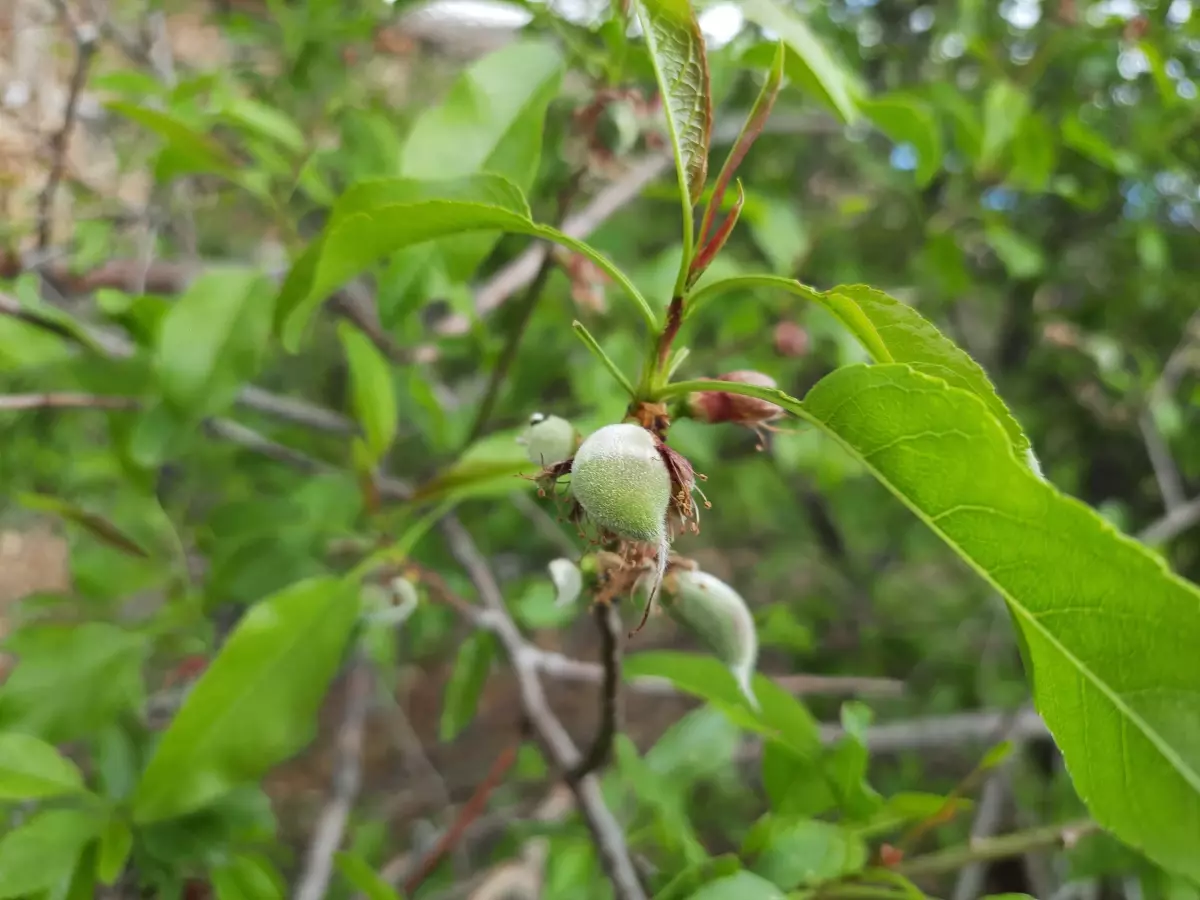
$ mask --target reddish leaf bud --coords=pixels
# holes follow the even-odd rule
[[[809,336],[806,330],[794,322],[785,320],[778,323],[774,331],[774,345],[777,353],[782,356],[789,357],[800,357],[807,353],[809,346]]]
[[[780,417],[784,413],[780,407],[765,400],[722,391],[705,391],[691,394],[688,398],[688,406],[692,416],[709,424],[714,424],[727,422],[751,427]],[[717,380],[742,383],[773,388],[777,386],[775,380],[764,374],[750,370],[739,370],[719,376]]]

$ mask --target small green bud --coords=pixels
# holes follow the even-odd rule
[[[754,621],[742,597],[731,587],[716,577],[698,570],[679,568],[668,577],[663,587],[662,605],[674,620],[694,632],[731,671],[741,691],[754,709],[760,706],[751,688],[758,654],[758,641]]]
[[[526,429],[517,441],[525,446],[528,459],[533,463],[548,467],[571,458],[575,451],[578,442],[576,430],[566,419],[537,412],[532,415]]]
[[[583,576],[579,566],[571,560],[564,558],[560,558],[552,561],[548,566],[549,573],[556,590],[556,606],[566,606],[575,602],[583,591]]]
[[[575,454],[571,469],[571,491],[590,519],[602,528],[626,539],[664,545],[666,541],[666,514],[672,493],[672,479],[653,434],[639,425],[624,423],[605,426],[588,437]]]

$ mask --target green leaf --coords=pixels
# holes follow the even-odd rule
[[[1016,134],[1026,115],[1029,103],[1027,94],[1011,82],[1004,80],[996,80],[990,84],[984,98],[983,127],[981,145],[975,168],[977,173],[987,173],[994,168]]]
[[[772,0],[748,0],[743,5],[743,11],[748,19],[761,27],[778,35],[788,48],[785,70],[790,81],[801,86],[836,113],[845,123],[854,122],[859,116],[858,99],[863,93],[854,76],[836,60],[824,44],[799,15],[783,8]]]
[[[323,578],[301,581],[257,603],[246,613],[194,687],[157,746],[134,794],[133,807],[135,822],[144,823],[181,816],[206,805],[241,784],[253,780],[303,747],[314,735],[317,711],[337,668],[359,612],[352,584]]]
[[[76,863],[86,846],[97,834],[100,822],[92,815],[76,808],[39,811],[22,824],[6,833],[0,840],[0,900],[24,897],[54,888],[61,883],[69,883],[75,870]]]
[[[650,326],[657,322],[650,307],[628,278],[598,251],[551,228],[533,223],[526,201],[514,184],[497,175],[481,175],[468,178],[421,182],[408,179],[383,179],[364,182],[351,188],[336,203],[322,234],[294,263],[283,284],[276,305],[276,324],[286,348],[295,352],[311,314],[329,294],[374,263],[402,249],[445,236],[474,231],[499,230],[525,234],[556,242],[590,258],[632,297]]]
[[[1057,159],[1056,136],[1045,117],[1035,112],[1030,112],[1024,119],[1012,144],[1012,167],[1009,174],[1009,181],[1015,186],[1031,192],[1043,192],[1056,169]]]
[[[684,251],[674,289],[674,296],[681,296],[685,287],[693,252],[693,210],[705,187],[713,115],[708,66],[704,40],[690,0],[635,0],[636,12],[641,25],[663,103],[668,134],[675,162],[682,208],[683,242]]]
[[[734,874],[741,870],[741,863],[735,854],[725,854],[688,867],[676,875],[670,882],[654,895],[654,900],[685,900],[693,895],[698,889],[711,882]]]
[[[0,734],[0,800],[26,800],[52,797],[84,791],[82,774],[73,762],[59,754],[53,746],[31,735],[16,733]]]
[[[397,406],[389,364],[366,336],[345,321],[339,323],[338,332],[349,364],[353,407],[356,418],[362,427],[373,463],[377,463],[387,451],[395,437],[397,428]]]
[[[1020,280],[1035,278],[1042,272],[1045,266],[1045,260],[1039,245],[1009,228],[994,224],[986,229],[986,239],[1012,279]]]
[[[122,711],[140,707],[144,691],[140,670],[147,647],[143,637],[104,623],[88,623],[72,626],[42,625],[23,628],[9,639],[7,649],[18,657],[18,664],[0,690],[0,729],[27,733],[56,744],[88,735],[108,725]]]
[[[868,856],[866,844],[860,836],[836,825],[822,821],[781,819],[775,816],[767,816],[758,821],[748,835],[741,850],[742,857],[755,859],[749,869],[785,890],[841,877],[859,872],[866,864]]]
[[[239,96],[230,96],[223,101],[221,108],[221,116],[245,130],[266,138],[297,154],[304,153],[307,143],[303,132],[290,116],[276,108],[249,97]]]
[[[1123,176],[1133,176],[1139,168],[1135,157],[1128,151],[1116,149],[1104,136],[1087,125],[1075,114],[1066,117],[1061,124],[1061,136],[1064,144],[1099,165]]]
[[[692,305],[724,292],[737,289],[772,288],[783,290],[823,306],[842,322],[877,362],[901,362],[977,395],[1000,422],[1018,453],[1029,453],[1030,445],[1020,426],[997,393],[983,369],[965,352],[914,309],[883,292],[865,285],[840,285],[822,293],[795,280],[771,276],[743,276],[715,283],[692,298]]]
[[[53,514],[78,525],[101,542],[133,556],[149,558],[150,554],[134,539],[104,517],[84,509],[59,498],[41,494],[23,493],[18,498],[22,505],[29,509]]]
[[[106,104],[107,108],[133,121],[163,138],[166,143],[166,150],[171,152],[174,158],[173,171],[177,174],[188,172],[211,172],[234,178],[237,173],[237,163],[222,146],[208,135],[198,131],[177,117],[162,111],[122,101],[113,101]]]
[[[408,178],[429,180],[464,177],[486,172],[504,176],[524,190],[531,189],[541,155],[543,122],[548,104],[557,95],[563,71],[562,56],[552,43],[542,40],[519,40],[487,55],[472,64],[459,77],[442,103],[423,112],[414,122],[400,154],[400,173]]]
[[[475,714],[480,696],[485,685],[495,654],[495,638],[490,632],[476,631],[460,647],[450,679],[447,685],[439,728],[439,739],[444,742],[451,741],[468,725]]]
[[[359,854],[351,852],[337,852],[334,859],[339,872],[351,885],[361,892],[370,900],[402,900],[401,895],[376,872]]]
[[[706,181],[708,152],[712,126],[712,108],[707,60],[703,36],[691,4],[686,0],[637,0],[637,11],[663,101],[668,132],[675,158],[681,193],[688,211],[698,202]]]
[[[918,99],[900,94],[892,94],[858,102],[864,114],[886,135],[894,142],[911,144],[916,151],[918,159],[916,181],[919,186],[927,186],[940,168],[942,160],[941,131],[938,121],[929,107]]]
[[[267,280],[252,270],[227,269],[207,272],[196,279],[163,318],[155,348],[155,363],[165,398],[177,410],[199,417],[219,412],[232,403],[243,383],[257,374],[270,334],[273,309],[273,296]]]
[[[1099,824],[1164,867],[1194,878],[1200,874],[1200,708],[1194,700],[1200,677],[1200,589],[1175,575],[1141,544],[1121,534],[1091,509],[1035,476],[1015,453],[1006,433],[979,397],[903,365],[848,366],[819,381],[802,403],[780,392],[738,384],[729,389],[776,403],[831,435],[1004,597],[1022,636],[1036,704],[1063,755],[1077,791]],[[696,382],[671,385],[672,392],[694,391]]]
[[[460,75],[443,102],[418,116],[400,154],[400,174],[412,179],[440,179],[465,177],[485,172],[506,177],[524,191],[531,189],[539,167],[547,108],[558,94],[563,72],[562,57],[554,45],[543,40],[520,40],[479,59]],[[438,242],[452,279],[465,282],[488,255],[500,236],[495,233],[480,233]]]
[[[132,830],[124,820],[113,818],[106,824],[100,836],[95,868],[95,878],[104,885],[112,885],[123,872],[132,850],[133,838]]]
[[[688,897],[688,900],[786,900],[785,896],[774,884],[758,875],[747,871],[740,871],[734,874],[710,882]]]
[[[210,877],[217,900],[282,900],[286,889],[283,879],[271,862],[259,854],[240,853],[235,855],[227,862],[211,870]]]
[[[761,674],[755,676],[752,686],[762,708],[757,714],[750,708],[729,671],[721,662],[707,655],[668,651],[653,651],[634,654],[626,659],[623,672],[625,678],[656,677],[669,681],[679,690],[704,699],[723,712],[739,726],[781,740],[800,756],[813,757],[821,750],[817,725],[806,708],[792,695]]]

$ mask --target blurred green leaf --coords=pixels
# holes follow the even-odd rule
[[[997,224],[987,227],[986,238],[996,255],[1007,270],[1010,277],[1017,280],[1034,278],[1043,272],[1045,261],[1039,246],[1011,229]]]
[[[785,896],[774,884],[758,875],[747,871],[741,871],[710,882],[688,896],[688,900],[786,900]]]
[[[25,800],[52,797],[84,791],[82,774],[74,763],[60,754],[53,746],[31,735],[16,733],[0,734],[0,800]]]
[[[845,122],[852,122],[859,118],[858,100],[863,92],[855,77],[834,56],[799,14],[783,8],[771,0],[747,0],[743,7],[746,17],[757,25],[778,35],[785,43],[789,51],[785,63],[785,71],[790,81],[804,89],[830,108]]]
[[[54,744],[83,737],[109,724],[120,712],[139,708],[144,694],[141,667],[147,648],[144,637],[109,624],[96,622],[76,625],[41,625],[24,627],[9,638],[6,649],[18,657],[17,665],[0,689],[0,729],[29,733]]]
[[[1014,186],[1030,192],[1042,192],[1055,172],[1057,161],[1057,137],[1044,115],[1031,111],[1024,118],[1012,143],[1012,166],[1008,179]]]
[[[446,690],[439,727],[439,739],[443,742],[451,741],[468,725],[475,714],[480,696],[486,684],[496,649],[495,637],[488,631],[476,631],[460,646]]]
[[[95,878],[104,885],[113,885],[124,869],[132,851],[133,841],[133,832],[124,820],[113,818],[105,825],[100,835],[95,868]]]
[[[782,740],[797,752],[806,755],[816,754],[820,746],[816,724],[807,710],[796,698],[762,675],[755,675],[753,687],[761,706],[761,712],[756,714],[748,705],[727,668],[719,661],[710,656],[672,651],[637,652],[626,659],[623,672],[626,679],[642,676],[665,678],[683,692],[697,696],[711,703],[741,727]]]
[[[1065,117],[1061,124],[1061,136],[1064,144],[1099,165],[1123,176],[1132,176],[1138,168],[1134,158],[1129,151],[1115,149],[1102,134],[1089,127],[1077,115],[1071,114]]]
[[[20,898],[34,895],[71,881],[78,860],[87,844],[95,838],[100,824],[93,814],[77,809],[51,809],[38,812],[0,838],[0,898]]]
[[[693,865],[678,873],[670,882],[654,895],[654,900],[685,900],[693,895],[699,889],[710,882],[735,874],[741,869],[741,862],[735,854],[726,854]]]
[[[506,177],[525,192],[533,187],[541,158],[544,124],[549,105],[559,93],[563,70],[562,58],[553,43],[542,40],[518,40],[482,57],[461,74],[442,103],[423,112],[414,123],[400,154],[400,174],[412,179],[441,179],[467,177],[484,172]],[[500,236],[496,233],[481,233],[437,242],[453,280],[467,280],[491,251]]]
[[[278,108],[261,102],[250,97],[233,95],[225,98],[220,107],[220,115],[246,131],[268,139],[296,154],[304,153],[307,143],[303,132],[290,116]]]
[[[201,132],[171,113],[122,101],[113,101],[106,104],[107,108],[153,132],[165,141],[165,150],[173,154],[174,161],[170,174],[177,174],[208,172],[219,174],[232,179],[237,175],[236,162],[224,148],[210,136]]]
[[[244,382],[257,374],[269,339],[273,308],[273,297],[268,281],[253,270],[212,270],[197,278],[163,318],[155,351],[155,362],[165,398],[179,411],[198,417],[219,412],[231,403]]]
[[[917,154],[916,183],[926,187],[940,169],[942,160],[941,131],[935,116],[927,106],[915,97],[894,93],[887,95],[859,101],[859,108],[885,135],[898,144],[906,143],[912,145]]]
[[[996,80],[989,85],[984,98],[982,140],[975,168],[977,174],[985,174],[994,170],[1004,152],[1009,146],[1025,118],[1029,103],[1028,96],[1021,88],[1006,80]]]
[[[281,900],[286,894],[286,886],[282,877],[270,861],[259,854],[237,853],[227,862],[213,868],[209,874],[217,900]]]
[[[257,603],[246,613],[195,685],[156,748],[136,790],[133,803],[135,822],[144,823],[180,816],[206,805],[237,786],[257,777],[304,746],[313,736],[317,710],[340,661],[358,614],[355,589],[345,583],[325,578],[302,581]]]
[[[352,404],[356,418],[362,426],[373,463],[377,463],[387,451],[395,437],[397,428],[397,406],[389,363],[363,333],[345,321],[339,323],[338,332],[350,369]]]
[[[757,822],[748,835],[740,851],[741,857],[753,860],[751,870],[785,890],[857,873],[866,865],[868,856],[866,844],[857,834],[830,823],[813,820],[791,820],[768,815]]]
[[[343,851],[335,854],[335,863],[340,873],[351,885],[359,890],[370,900],[402,900],[401,895],[389,884],[357,853]]]

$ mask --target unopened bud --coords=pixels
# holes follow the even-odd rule
[[[661,604],[672,618],[695,633],[706,646],[730,669],[740,690],[753,708],[758,709],[759,704],[751,686],[758,655],[758,641],[754,621],[742,597],[730,586],[714,576],[695,569],[679,568],[664,583]]]
[[[516,440],[525,446],[528,459],[533,463],[548,467],[571,458],[575,451],[578,441],[574,427],[567,421],[557,416],[548,416],[539,412],[533,414],[526,429]]]
[[[572,604],[579,598],[583,588],[583,578],[580,568],[571,560],[564,558],[560,558],[552,561],[548,566],[549,573],[556,590],[556,606],[562,607]]]
[[[729,423],[753,426],[773,420],[783,415],[783,410],[775,404],[761,399],[723,391],[714,390],[693,393],[688,396],[688,407],[693,417],[709,424]],[[717,380],[742,383],[772,388],[777,387],[776,382],[769,376],[753,370],[740,370],[718,376]]]
[[[786,320],[778,323],[774,330],[774,344],[776,352],[780,355],[786,357],[800,357],[807,353],[809,346],[809,336],[806,330],[795,322]]]

